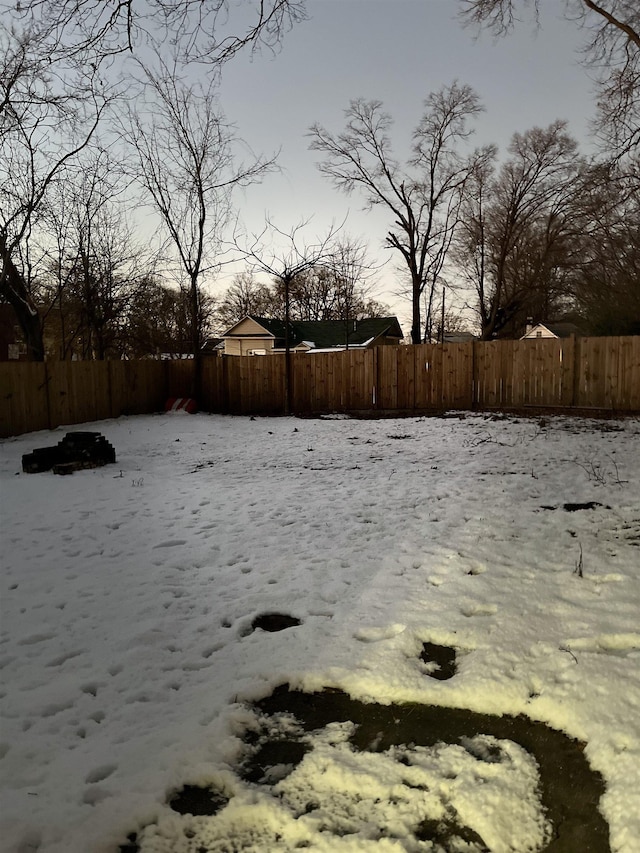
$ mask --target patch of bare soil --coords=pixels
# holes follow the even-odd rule
[[[552,838],[540,853],[610,853],[608,825],[599,811],[599,803],[605,789],[602,777],[590,767],[584,755],[584,745],[560,732],[524,716],[488,715],[461,709],[413,704],[393,705],[365,704],[334,688],[312,694],[292,690],[285,684],[253,706],[264,726],[247,731],[244,740],[248,748],[237,774],[248,783],[269,787],[293,771],[312,747],[304,740],[306,733],[317,731],[334,722],[352,722],[355,728],[349,742],[354,750],[381,753],[395,746],[434,746],[438,744],[458,744],[471,751],[470,742],[479,734],[516,743],[534,757],[538,766],[540,800],[552,829]],[[415,829],[415,840],[431,842],[440,853],[453,853],[462,849],[475,853],[490,853],[490,849],[475,831],[457,819],[455,814],[440,822],[425,818]],[[228,794],[211,789],[188,785],[170,797],[169,806],[180,814],[214,815],[228,803]],[[455,649],[426,643],[421,660],[438,666],[430,677],[451,678],[455,672]],[[271,723],[283,714],[296,719],[298,727],[287,726],[286,734],[274,735],[278,728]],[[137,853],[140,849],[136,835],[131,834],[119,853]],[[500,749],[494,754],[473,754],[479,761],[501,761]],[[204,846],[197,853],[209,853]]]
[[[393,705],[365,704],[337,691],[309,694],[293,690],[284,685],[255,705],[260,713],[268,717],[285,713],[294,716],[305,732],[317,730],[333,722],[353,722],[357,726],[350,742],[355,750],[382,752],[399,745],[433,746],[438,743],[460,744],[480,734],[513,741],[535,758],[539,769],[541,803],[553,828],[553,837],[542,853],[610,853],[608,826],[597,807],[605,789],[602,777],[590,767],[584,755],[584,745],[562,733],[524,716],[501,716],[481,714],[468,710],[415,704]],[[293,769],[304,757],[305,750],[289,738],[281,741],[269,740],[256,744],[255,750],[241,772],[245,779],[255,781],[268,776],[269,766],[288,765]],[[436,842],[443,851],[458,849],[461,841],[480,853],[488,850],[483,841],[468,827],[453,823],[443,824],[425,820],[417,830],[417,839]],[[445,668],[455,666],[453,661],[436,647],[425,650],[425,657],[433,659],[440,654],[439,666]]]

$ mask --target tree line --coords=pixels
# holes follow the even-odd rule
[[[205,339],[248,313],[292,319],[336,319],[389,313],[372,295],[372,268],[362,245],[335,229],[311,245],[302,241],[302,224],[286,232],[269,222],[261,236],[234,235],[235,254],[245,266],[222,297],[213,300],[206,288],[226,259],[225,235],[234,223],[236,189],[257,181],[277,166],[273,156],[251,153],[225,118],[218,101],[221,68],[241,52],[276,47],[287,30],[306,16],[303,2],[271,0],[247,4],[254,17],[236,21],[227,0],[82,0],[0,2],[0,218],[0,299],[12,305],[32,359],[45,358],[44,328],[58,357],[105,358],[201,352]],[[444,304],[464,304],[483,340],[520,335],[527,320],[573,319],[592,335],[640,333],[640,12],[634,0],[566,0],[567,11],[580,21],[589,37],[584,59],[598,76],[598,156],[584,157],[563,121],[514,134],[507,150],[472,146],[473,123],[484,107],[472,87],[457,81],[427,95],[412,136],[410,155],[402,161],[394,152],[392,119],[380,101],[353,100],[346,109],[344,128],[333,131],[316,124],[309,129],[310,145],[320,155],[319,170],[341,191],[358,194],[366,206],[383,208],[390,218],[384,244],[401,264],[399,291],[410,300],[413,343],[438,338],[453,321]],[[460,0],[463,22],[507,35],[524,7],[537,11],[537,0]],[[129,217],[131,208],[148,211],[158,225],[141,246]],[[273,239],[285,239],[285,250],[273,252]],[[187,70],[198,62],[197,81]]]
[[[621,159],[586,159],[562,121],[514,134],[503,158],[494,145],[468,150],[473,120],[482,109],[479,97],[470,87],[455,82],[429,95],[413,132],[411,153],[404,163],[396,157],[391,141],[392,118],[378,101],[351,101],[343,131],[332,132],[318,125],[311,128],[311,147],[323,156],[319,169],[343,192],[359,192],[368,207],[380,206],[387,210],[393,223],[386,236],[386,246],[399,255],[408,279],[412,303],[412,343],[431,341],[441,310],[441,289],[459,292],[474,316],[482,340],[522,335],[528,318],[540,321],[573,318],[590,334],[640,334],[640,161],[636,150]]]

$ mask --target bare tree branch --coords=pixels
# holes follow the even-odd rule
[[[318,168],[338,188],[349,194],[357,189],[362,193],[367,207],[384,206],[393,217],[393,227],[387,232],[386,245],[400,254],[409,272],[411,284],[410,294],[412,305],[412,342],[419,343],[429,335],[434,288],[440,276],[457,222],[462,190],[470,173],[472,160],[458,152],[458,145],[465,142],[471,133],[469,123],[482,109],[477,96],[470,87],[455,83],[429,95],[422,115],[414,132],[412,155],[402,168],[393,156],[390,141],[391,119],[378,101],[353,100],[346,114],[346,128],[336,136],[317,124],[310,129],[311,148],[325,155]],[[421,303],[424,292],[428,291],[426,319],[423,327]]]
[[[33,28],[20,33],[0,26],[0,53],[2,65],[0,76],[0,256],[2,260],[0,275],[0,295],[13,306],[26,339],[30,357],[37,360],[45,358],[39,317],[24,270],[20,270],[20,256],[26,256],[29,237],[53,183],[93,141],[100,122],[116,95],[102,84],[94,70],[70,60],[49,65],[43,52],[46,42],[41,32]]]
[[[292,412],[292,379],[290,346],[291,332],[291,289],[295,281],[306,272],[327,263],[332,256],[339,231],[344,223],[337,227],[332,225],[323,237],[318,237],[315,242],[310,243],[305,240],[303,232],[310,221],[303,220],[286,232],[268,218],[264,230],[258,235],[252,235],[248,240],[246,235],[235,234],[234,239],[237,247],[251,264],[254,270],[268,274],[281,286],[284,298],[284,329],[286,366],[285,375],[285,414]],[[273,248],[274,240],[283,239],[285,247],[279,252]],[[268,247],[265,241],[265,235],[269,236]]]
[[[566,16],[577,23],[587,35],[583,53],[585,64],[595,71],[598,85],[598,117],[595,127],[605,146],[607,155],[619,158],[634,154],[640,145],[640,4],[635,0],[563,0]],[[476,27],[484,27],[499,37],[508,34],[517,23],[517,10],[529,9],[539,23],[539,0],[461,0],[460,14],[463,21]]]
[[[231,216],[231,196],[233,189],[259,180],[273,165],[273,159],[254,157],[247,163],[239,162],[235,156],[238,141],[218,107],[214,84],[187,85],[158,58],[164,73],[161,77],[141,64],[146,80],[146,103],[131,111],[126,135],[136,154],[137,166],[134,174],[161,219],[177,258],[179,271],[186,280],[191,306],[191,343],[196,366],[193,393],[197,395],[200,378],[202,335],[200,326],[203,276],[215,269],[223,231]]]
[[[34,21],[47,36],[51,55],[84,56],[99,66],[104,59],[126,53],[137,54],[142,47],[166,51],[169,45],[182,62],[197,61],[212,66],[219,66],[245,48],[258,49],[262,46],[272,50],[277,48],[284,33],[296,23],[307,18],[303,0],[253,0],[250,11],[246,6],[241,9],[227,0],[148,0],[144,3],[135,3],[131,0],[62,0],[52,3],[47,0],[24,0],[19,5],[5,0],[0,5],[6,15],[22,21]]]
[[[515,134],[509,147],[509,157],[495,174],[496,149],[488,149],[467,185],[461,212],[461,226],[456,242],[455,259],[475,291],[483,339],[521,334],[528,314],[548,322],[567,292],[567,286],[560,272],[570,259],[574,232],[573,205],[580,188],[579,178],[582,161],[578,155],[576,142],[566,132],[565,124],[558,121],[544,129],[534,128],[523,134]]]

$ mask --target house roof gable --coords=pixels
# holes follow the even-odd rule
[[[244,337],[267,336],[277,337],[277,333],[271,328],[276,321],[270,320],[252,315],[247,315],[240,320],[222,334],[221,338],[234,337]]]

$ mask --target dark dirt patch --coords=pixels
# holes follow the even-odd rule
[[[283,739],[263,742],[257,750],[246,761],[240,769],[240,776],[248,782],[263,783],[273,782],[277,777],[278,781],[289,775],[302,760],[310,748],[307,744],[292,739]],[[275,776],[271,771],[277,767]]]
[[[191,785],[185,785],[182,789],[169,798],[169,804],[172,809],[180,814],[201,815],[214,815],[227,804],[230,798],[208,787],[203,787]]]
[[[436,664],[438,668],[428,673],[429,677],[441,680],[447,680],[451,678],[455,675],[457,670],[456,661],[456,650],[451,647],[434,644],[435,643],[425,642],[420,657],[423,662]]]
[[[605,787],[601,776],[590,768],[583,751],[584,745],[553,729],[524,717],[486,715],[460,709],[409,704],[388,706],[361,703],[338,691],[309,694],[291,690],[285,684],[254,706],[263,714],[269,716],[285,714],[294,716],[304,732],[320,729],[332,722],[353,722],[357,727],[350,741],[354,749],[362,751],[383,752],[396,745],[432,746],[438,743],[457,744],[481,734],[514,741],[534,757],[539,767],[541,801],[553,829],[553,837],[543,853],[610,853],[608,825],[597,808]],[[472,830],[452,824],[441,825],[424,820],[418,831],[423,840],[443,840],[447,836],[469,842],[464,833]],[[287,756],[278,755],[277,740],[269,760],[279,763],[291,763],[290,741],[286,742]]]
[[[593,510],[599,507],[603,507],[608,510],[612,508],[608,505],[604,505],[596,501],[588,501],[575,503],[570,502],[562,504],[562,509],[567,512],[572,512]],[[541,505],[540,509],[554,511],[560,507],[553,505]]]
[[[119,853],[139,853],[140,849],[139,845],[137,843],[137,833],[132,833],[127,836],[127,843],[119,846]]]
[[[585,510],[592,510],[598,507],[604,506],[600,503],[595,501],[586,501],[588,502],[576,503],[563,503],[563,509],[568,512],[573,512]],[[610,509],[608,506],[605,508]]]
[[[276,613],[267,613],[256,616],[251,624],[251,631],[258,629],[269,632],[278,632],[301,624],[301,620],[288,614]]]
[[[499,744],[478,744],[474,737],[485,735],[517,744],[535,758],[538,766],[540,800],[552,829],[551,839],[540,853],[610,853],[608,826],[598,808],[605,789],[601,776],[591,769],[584,755],[584,744],[525,716],[491,715],[460,709],[415,704],[393,705],[365,704],[334,688],[313,694],[292,690],[285,684],[252,706],[258,714],[260,726],[248,729],[243,738],[247,746],[244,763],[236,770],[245,782],[270,787],[292,772],[312,747],[307,735],[336,722],[352,722],[355,728],[348,742],[355,751],[382,753],[394,747],[408,747],[409,751],[397,760],[410,765],[411,747],[451,744],[461,746],[478,761],[500,764],[507,759]],[[488,844],[450,807],[441,820],[423,819],[413,830],[417,841],[430,842],[443,853],[452,853],[463,849],[479,853],[489,853]],[[213,815],[227,803],[229,798],[217,791],[186,785],[168,804],[181,814]],[[425,656],[442,667],[455,667],[455,649],[425,643]],[[119,853],[140,853],[136,833],[128,837],[129,843],[120,846]],[[320,806],[311,799],[303,813],[311,812]],[[206,848],[195,848],[196,853],[206,853]],[[279,724],[286,728],[278,734]]]
[[[430,841],[443,845],[445,851],[464,849],[470,849],[465,845],[474,845],[473,849],[474,853],[490,853],[489,848],[485,846],[481,837],[468,827],[463,827],[452,821],[438,821],[425,819],[419,826],[415,834],[416,838],[420,841]],[[464,842],[465,847],[460,846],[455,842]]]

